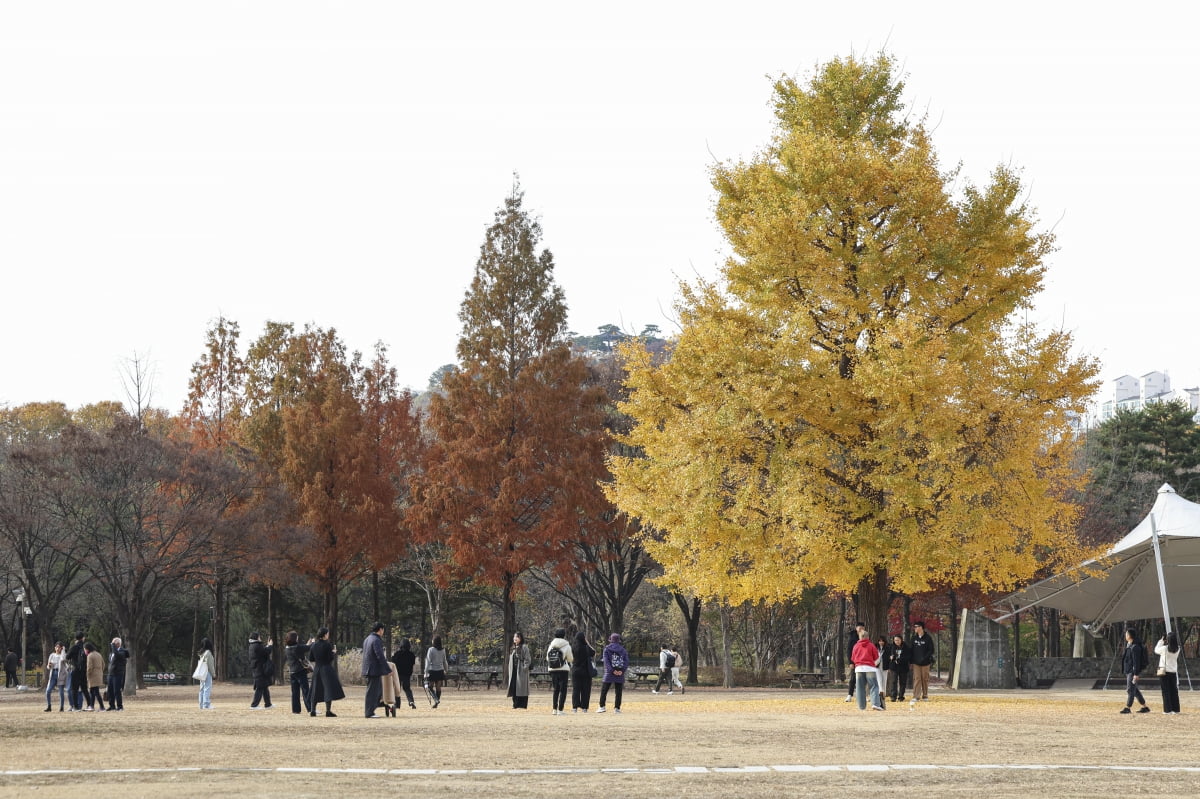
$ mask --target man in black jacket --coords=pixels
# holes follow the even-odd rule
[[[381,635],[385,625],[376,621],[372,626],[370,633],[363,642],[361,673],[366,680],[365,711],[365,718],[380,718],[375,714],[383,696],[382,678],[389,670]]]
[[[250,635],[248,653],[253,677],[254,693],[250,710],[258,710],[260,701],[264,702],[262,709],[268,709],[272,707],[269,689],[274,677],[274,671],[272,659],[273,649],[273,639],[269,639],[265,646],[261,641],[261,637],[258,632],[254,632]]]
[[[87,653],[84,648],[85,636],[84,632],[77,632],[74,642],[67,652],[66,661],[70,668],[69,672],[68,695],[70,710],[75,713],[82,709],[86,687],[86,659]]]
[[[925,624],[922,620],[913,623],[914,633],[910,641],[910,660],[913,677],[913,694],[912,703],[927,700],[930,668],[934,655],[934,643],[932,637],[925,631]]]
[[[122,695],[126,677],[126,665],[129,658],[129,651],[123,647],[122,638],[114,637],[111,642],[111,648],[109,661],[107,685],[109,693],[109,704],[107,711],[123,711]]]

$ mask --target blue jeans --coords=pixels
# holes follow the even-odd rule
[[[199,688],[199,706],[202,710],[211,708],[212,676],[210,672],[202,681]]]
[[[60,707],[60,711],[64,710],[66,681],[65,677],[61,676],[58,671],[49,671],[49,678],[45,692],[47,704],[47,709],[52,709],[52,696],[56,686],[59,694]]]
[[[872,707],[880,706],[878,681],[876,673],[873,669],[869,671],[856,673],[856,689],[857,705],[860,710],[865,710],[868,689]]]

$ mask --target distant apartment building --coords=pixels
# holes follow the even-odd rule
[[[1159,371],[1152,371],[1138,378],[1128,375],[1124,375],[1112,381],[1112,393],[1100,402],[1096,420],[1102,422],[1112,418],[1119,408],[1136,412],[1151,403],[1160,402],[1183,401],[1196,415],[1200,416],[1200,388],[1171,389],[1169,374]]]

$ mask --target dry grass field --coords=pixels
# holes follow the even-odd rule
[[[606,796],[749,797],[826,796],[837,793],[991,797],[1137,795],[1169,792],[1182,796],[1200,795],[1200,698],[1184,692],[1182,715],[1164,716],[1151,696],[1152,714],[1118,716],[1124,693],[1113,691],[936,692],[928,703],[890,705],[886,712],[860,712],[834,691],[692,689],[685,695],[651,695],[646,689],[626,692],[623,714],[598,714],[592,713],[551,716],[549,693],[535,690],[529,711],[513,711],[499,690],[446,691],[441,708],[402,709],[397,719],[364,720],[360,687],[335,706],[338,719],[291,714],[286,687],[276,687],[274,709],[251,713],[248,687],[220,684],[214,687],[215,711],[199,712],[191,687],[149,688],[128,699],[123,713],[44,713],[40,694],[0,691],[0,796],[115,795],[125,797],[291,796],[374,795],[517,797]]]

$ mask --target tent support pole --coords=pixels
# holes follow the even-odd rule
[[[1154,515],[1150,514],[1151,537],[1156,567],[1164,620],[1167,634],[1172,631],[1171,619],[1168,607],[1167,593],[1160,547],[1160,543]]]

